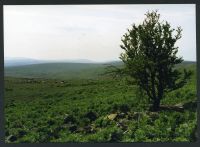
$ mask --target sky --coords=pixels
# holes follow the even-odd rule
[[[179,48],[178,56],[182,56],[184,60],[196,61],[196,33],[195,4],[172,4],[162,5],[145,4],[141,5],[53,5],[32,5],[4,6],[4,57],[21,57],[44,60],[67,60],[86,59],[99,62],[118,60],[121,52],[124,51],[119,47],[122,43],[121,38],[127,31],[133,23],[138,24],[144,20],[145,16],[144,14],[148,11],[157,10],[161,15],[161,20],[167,20],[171,25],[174,28],[181,26],[183,30],[181,39],[176,44]]]

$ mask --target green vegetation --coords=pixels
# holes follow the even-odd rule
[[[179,47],[176,46],[176,42],[182,37],[182,30],[179,26],[175,31],[167,21],[160,21],[160,14],[156,13],[158,11],[146,12],[146,17],[142,23],[138,25],[134,24],[132,26],[128,31],[122,38],[122,43],[121,48],[125,51],[121,54],[120,58],[123,62],[125,64],[124,68],[120,70],[120,74],[123,73],[129,75],[134,83],[137,84],[141,91],[147,95],[149,99],[149,103],[152,103],[151,110],[154,111],[159,111],[160,107],[160,102],[164,97],[165,93],[182,87],[186,84],[191,75],[191,71],[187,71],[185,68],[182,72],[174,67],[179,64],[183,62],[182,57],[178,57],[177,54]]]
[[[90,67],[84,64],[78,67],[86,67],[78,71],[70,69],[65,65],[56,63],[48,66],[44,64],[5,68],[5,118],[6,142],[12,143],[25,142],[166,142],[189,141],[195,141],[196,135],[197,120],[196,103],[196,64],[182,64],[177,68],[181,70],[185,67],[193,72],[192,76],[188,83],[179,89],[166,93],[161,101],[161,110],[158,112],[149,112],[149,105],[145,97],[139,94],[136,85],[129,84],[123,79],[114,79],[108,76],[102,74],[105,66],[100,64]],[[72,67],[76,67],[75,62]],[[55,65],[60,68],[53,67]]]
[[[177,58],[178,47],[175,46],[176,41],[181,38],[181,28],[176,29],[177,34],[174,35],[169,23],[159,23],[160,15],[153,11],[152,13],[146,13],[147,17],[142,24],[138,26],[134,25],[122,38],[124,53],[122,53],[120,59],[124,62],[111,62],[109,66],[105,64],[79,63],[50,63],[9,67],[5,67],[5,130],[6,142],[10,143],[33,142],[172,142],[189,141],[191,142],[196,140],[197,117],[196,74],[196,63],[190,62],[183,62],[182,58]],[[111,77],[113,70],[108,67],[113,67],[122,77],[115,75],[115,78]]]

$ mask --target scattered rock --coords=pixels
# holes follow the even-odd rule
[[[64,84],[66,82],[62,81],[61,80],[60,84]]]
[[[17,140],[17,137],[13,135],[11,135],[9,136],[5,139],[11,142],[13,142]]]
[[[110,120],[115,120],[117,116],[117,114],[111,114],[106,117]]]

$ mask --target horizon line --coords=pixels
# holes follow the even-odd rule
[[[33,58],[23,57],[4,57],[4,61],[9,58],[13,58],[14,59],[9,59],[11,60],[15,60],[14,58],[16,58],[16,61],[18,58],[18,60],[23,59],[32,60],[43,61],[52,62],[50,61],[61,62],[71,62],[71,63],[79,61],[77,60],[81,60],[83,61],[79,63],[82,63],[87,62],[92,63],[90,62],[95,63],[99,63],[110,62],[114,62],[121,61],[121,62],[123,61],[119,59],[103,60],[101,61],[93,60],[85,58],[68,59],[39,59]],[[187,60],[183,59],[183,63],[185,61],[197,62],[197,61],[196,59],[192,60]]]

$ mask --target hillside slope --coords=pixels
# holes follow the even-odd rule
[[[48,63],[36,64],[19,66],[5,67],[5,76],[13,77],[30,78],[37,78],[56,79],[92,79],[100,77],[104,72],[105,74],[106,68],[109,65],[119,66],[118,67],[123,65],[123,63],[119,61],[114,61],[116,62],[98,63]],[[196,66],[195,62],[186,61],[182,63],[177,66],[180,67],[190,68],[190,66]]]
[[[44,64],[38,64],[21,66],[13,67],[6,67],[5,70],[5,75],[8,76],[17,77],[36,78],[51,78],[49,79],[56,78],[60,79],[77,78],[96,78],[99,74],[103,73],[104,69],[106,66],[107,65],[100,64],[80,63],[46,63]]]

